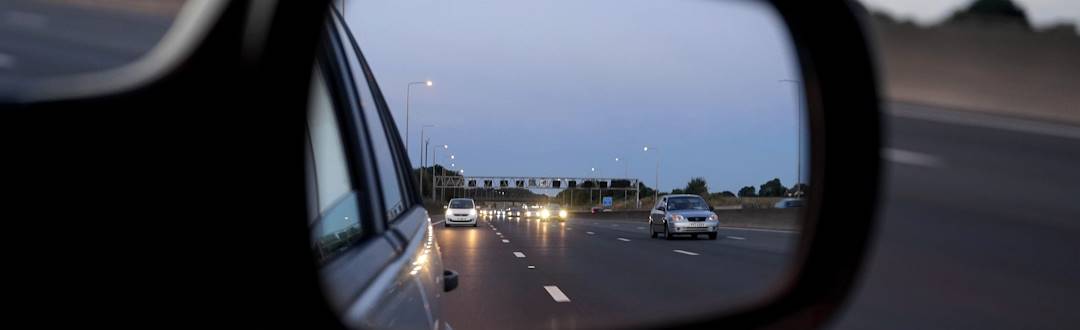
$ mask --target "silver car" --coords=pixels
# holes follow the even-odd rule
[[[673,239],[673,235],[686,234],[696,238],[699,234],[705,234],[712,240],[717,239],[719,222],[718,217],[711,206],[702,197],[695,195],[669,195],[661,197],[650,213],[649,218],[651,237],[656,238],[662,232],[667,240]]]

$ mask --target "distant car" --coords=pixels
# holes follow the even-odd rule
[[[700,234],[706,234],[711,240],[715,240],[718,235],[719,220],[717,214],[713,212],[713,208],[702,198],[696,195],[670,195],[662,197],[650,212],[649,220],[651,237],[655,238],[661,233],[665,234],[665,239],[671,240],[675,234],[688,234],[695,238]]]
[[[518,207],[510,207],[512,208],[507,208],[506,213],[506,217],[522,217],[524,212],[522,208]]]
[[[552,218],[560,220],[565,220],[568,216],[568,211],[564,209],[558,204],[551,203],[547,205],[539,210],[540,218],[544,219],[548,219]]]
[[[786,198],[777,202],[774,206],[776,208],[797,208],[803,206],[803,200],[799,198]]]
[[[597,207],[592,207],[590,210],[591,213],[596,213],[603,212],[603,208],[601,207],[595,206]]]
[[[540,217],[540,208],[537,206],[530,206],[525,208],[525,217],[527,218]]]
[[[478,211],[473,200],[466,198],[454,198],[449,201],[445,217],[444,226],[449,227],[452,225],[469,225],[477,227]]]

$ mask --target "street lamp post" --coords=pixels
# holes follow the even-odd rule
[[[432,157],[432,197],[433,201],[436,197],[435,192],[436,181],[435,166],[437,163],[437,152],[438,148],[433,148]],[[444,144],[443,146],[444,150],[448,150],[448,145]]]
[[[624,164],[624,175],[623,179],[626,179],[630,184],[628,177],[628,161],[624,159],[622,161]],[[624,206],[628,201],[628,191],[624,189]],[[620,158],[616,156],[615,161],[616,162],[620,162]]]
[[[657,152],[655,179],[654,198],[654,204],[658,199],[658,193],[660,189],[659,182],[659,175],[660,157],[659,152],[654,146],[653,150]],[[648,146],[644,146],[643,149],[644,152],[648,152],[651,148]]]
[[[425,160],[426,156],[426,152],[430,139],[425,139],[425,134],[424,129],[431,127],[436,127],[436,125],[427,124],[429,125],[422,125],[421,132],[421,140],[420,140],[422,144],[420,162],[420,172],[419,170],[420,178],[420,182],[424,182],[424,173],[423,168],[426,164]],[[434,191],[434,184],[432,188],[433,193]],[[434,193],[432,195],[434,200]]]
[[[409,82],[407,85],[406,110],[406,119],[405,123],[406,129],[406,142],[405,140],[406,147],[406,151],[409,146],[409,123],[410,109],[411,87],[414,85],[418,85],[423,84],[430,87],[434,83],[430,80],[422,82]]]
[[[421,131],[421,135],[420,140],[423,146],[420,159],[421,163],[421,169],[426,164],[425,160],[426,156],[427,144],[426,145],[427,140],[425,140],[425,129],[430,127],[431,128],[437,127],[438,125],[428,124],[426,125],[422,125]]]
[[[782,79],[777,82],[786,82],[793,83],[796,89],[795,100],[797,112],[796,132],[798,153],[797,158],[797,176],[795,184],[796,190],[796,194],[801,194],[801,171],[802,149],[801,136],[802,138],[802,111],[801,92],[799,92],[798,87],[802,85],[802,81],[791,79]]]

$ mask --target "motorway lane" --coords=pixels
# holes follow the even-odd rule
[[[983,116],[904,104],[891,104],[888,149],[905,151],[899,155],[886,153],[888,161],[887,184],[878,231],[863,277],[846,309],[832,324],[835,329],[1056,329],[1080,327],[1080,259],[1080,206],[1076,193],[1080,183],[1080,127]]]
[[[772,241],[785,242],[790,248],[798,236],[790,232],[736,231],[741,239],[723,238],[716,240],[682,238],[672,241],[649,238],[647,231],[635,229],[640,223],[605,220],[570,219],[565,222],[492,218],[483,220],[479,227],[438,228],[436,232],[445,266],[460,273],[461,287],[445,296],[446,318],[456,329],[539,328],[589,328],[636,324],[664,319],[685,318],[726,307],[761,295],[783,274],[790,258],[790,250],[754,247],[759,236],[777,236]],[[557,302],[544,290],[544,286],[555,286],[569,298],[570,302]],[[515,257],[515,252],[523,253],[524,258]]]
[[[21,86],[20,82],[28,78],[43,78],[99,71],[117,67],[133,61],[155,46],[172,24],[173,17],[162,15],[149,15],[113,10],[93,9],[84,7],[28,0],[5,0],[0,3],[0,48],[0,92],[13,90]]]

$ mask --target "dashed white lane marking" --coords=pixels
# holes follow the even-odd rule
[[[613,227],[618,227],[618,224],[612,224]]]
[[[640,230],[644,230],[646,228],[642,227],[635,227]]]
[[[514,255],[518,258],[524,258],[526,257],[524,253],[520,252],[513,252]]]
[[[22,11],[10,10],[3,13],[1,20],[6,24],[25,28],[40,29],[46,27],[48,20],[46,17],[40,14]]]
[[[745,238],[744,237],[732,236],[726,236],[726,238],[738,240],[745,240]]]
[[[507,239],[502,239],[502,242],[505,243],[509,243],[509,240]]]
[[[589,231],[591,232],[587,232],[588,235],[593,235],[596,233]]]
[[[526,267],[529,269],[535,269],[536,267],[534,265],[530,265]]]
[[[15,62],[15,58],[12,56],[7,54],[1,53],[0,54],[0,69],[6,69],[14,67]]]
[[[616,238],[621,241],[627,242],[631,241],[630,239],[622,238]]]
[[[570,302],[570,298],[560,290],[557,286],[550,285],[548,286],[544,286],[544,288],[549,294],[553,299],[554,301],[559,302]]]
[[[567,230],[572,230],[572,228],[568,227],[564,228]]]
[[[944,163],[939,157],[927,154],[899,149],[886,148],[882,150],[882,158],[892,162],[910,165],[929,167],[943,167]]]
[[[436,225],[444,222],[446,220],[442,220],[438,221],[431,224]]]
[[[675,249],[677,250],[673,250],[673,252],[689,255],[694,256],[698,255],[700,254],[692,252],[681,250]]]

